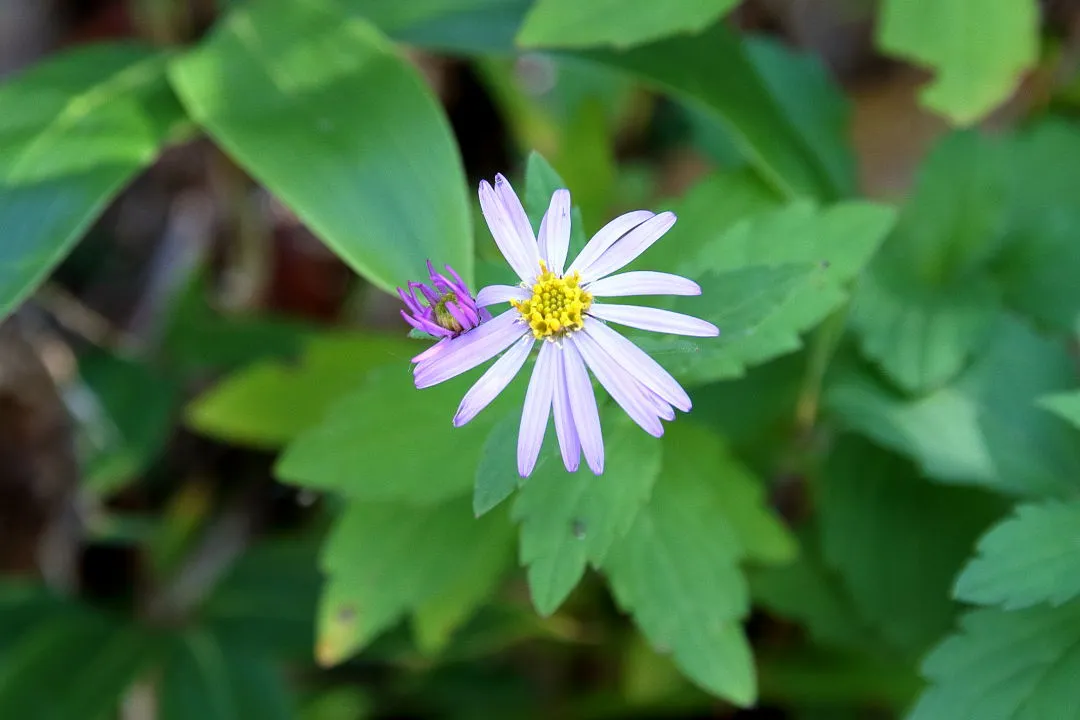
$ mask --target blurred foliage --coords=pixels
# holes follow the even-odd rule
[[[863,197],[873,152],[858,140],[860,85],[839,82],[834,62],[751,20],[762,3],[725,0],[249,0],[245,1],[117,0],[87,35],[0,82],[0,314],[29,338],[59,389],[72,423],[46,423],[16,377],[17,356],[0,336],[0,531],[0,561],[0,717],[32,720],[447,717],[677,717],[1037,720],[1077,717],[1080,698],[1080,381],[1076,353],[1080,313],[1080,136],[1075,32],[1061,32],[1054,4],[1025,0],[893,0],[835,3],[842,24],[871,16],[876,52],[930,72],[918,99],[940,128],[908,191],[893,199]],[[695,407],[659,440],[645,436],[611,401],[599,408],[609,458],[604,476],[565,473],[552,437],[527,482],[514,471],[523,382],[517,380],[466,428],[452,428],[452,411],[478,372],[417,393],[408,364],[427,344],[407,335],[390,290],[425,276],[425,260],[452,265],[473,288],[511,281],[479,213],[473,183],[501,171],[516,185],[535,231],[556,188],[572,190],[571,253],[618,212],[673,209],[679,223],[632,268],[675,272],[699,282],[703,296],[656,301],[720,326],[718,339],[627,334],[689,388]],[[45,461],[74,450],[82,476],[67,489]],[[63,263],[85,235],[77,271]]]

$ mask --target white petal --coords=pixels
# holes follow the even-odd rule
[[[571,343],[565,343],[563,348],[566,379],[572,414],[586,461],[592,471],[597,475],[602,475],[604,467],[604,448],[598,410],[592,386],[583,361],[576,347]]]
[[[568,392],[565,367],[565,351],[560,349],[556,362],[556,375],[553,402],[554,423],[565,468],[569,472],[575,472],[579,469],[581,450],[580,442],[573,419]]]
[[[681,276],[667,273],[650,271],[633,271],[606,277],[589,284],[586,288],[593,296],[600,297],[654,295],[669,295],[692,296],[701,294],[701,288],[696,282]]]
[[[571,226],[570,212],[571,208],[570,194],[568,190],[558,189],[552,196],[549,207],[541,222],[539,234],[540,253],[551,271],[558,275],[562,274],[569,246]]]
[[[581,269],[582,280],[586,282],[593,282],[629,264],[667,232],[677,219],[672,212],[664,212],[644,222],[619,239],[590,265]]]
[[[526,333],[483,374],[464,396],[453,419],[453,424],[457,427],[465,425],[494,400],[517,374],[527,359],[535,341],[531,334]]]
[[[650,307],[593,303],[588,312],[591,316],[630,327],[657,332],[700,337],[714,337],[719,335],[719,329],[711,323],[685,314]]]
[[[480,290],[476,297],[476,303],[477,307],[486,307],[495,304],[506,302],[510,300],[528,300],[532,295],[531,291],[518,286],[500,285],[491,285]]]
[[[445,341],[445,348],[413,368],[416,388],[426,388],[450,379],[487,361],[508,347],[529,330],[525,325],[516,321],[521,317],[517,310],[511,309],[499,316],[455,338]]]
[[[626,338],[595,319],[586,318],[583,331],[595,340],[632,375],[643,385],[676,408],[685,412],[690,411],[692,404],[689,397],[675,379],[652,358]]]
[[[568,337],[568,341],[579,351],[586,364],[596,378],[612,397],[641,428],[657,438],[663,435],[664,429],[657,416],[647,404],[639,391],[637,381],[630,375],[590,337],[583,333],[576,333]]]
[[[567,270],[567,274],[575,271],[579,271],[591,264],[621,237],[655,215],[649,211],[641,210],[627,213],[617,217],[604,226],[593,236]]]
[[[539,253],[538,255],[537,241],[530,222],[521,202],[508,180],[501,174],[497,174],[495,180],[495,191],[533,265],[538,269]]]
[[[482,211],[495,241],[507,262],[522,280],[531,284],[539,269],[535,241],[530,238],[528,245],[532,246],[531,253],[521,238],[515,225],[515,221],[505,207],[495,189],[486,181],[481,181],[479,189],[479,195]]]
[[[517,451],[518,470],[521,477],[528,477],[535,466],[545,433],[552,404],[555,375],[554,361],[557,350],[552,343],[543,342],[526,394],[520,424]]]

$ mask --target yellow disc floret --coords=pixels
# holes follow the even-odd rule
[[[560,336],[583,328],[583,314],[592,304],[592,296],[580,287],[580,274],[576,271],[564,277],[559,277],[548,270],[544,261],[540,261],[541,273],[532,288],[533,294],[530,299],[522,301],[512,300],[511,304],[519,311],[532,330],[534,337],[538,339]]]

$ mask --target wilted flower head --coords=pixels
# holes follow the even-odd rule
[[[478,308],[509,301],[511,308],[468,333],[442,341],[415,358],[414,379],[418,389],[435,385],[467,371],[503,353],[465,395],[453,420],[458,427],[472,419],[507,386],[524,364],[537,341],[542,342],[524,401],[517,449],[518,469],[523,478],[532,472],[552,413],[565,469],[577,471],[582,453],[595,475],[604,472],[604,450],[598,408],[587,369],[637,424],[657,438],[663,434],[662,420],[674,420],[676,409],[689,411],[691,400],[674,378],[640,348],[608,327],[607,322],[657,332],[706,337],[720,333],[714,325],[698,318],[655,308],[597,302],[597,298],[640,295],[699,295],[701,287],[685,277],[657,272],[636,271],[612,275],[644,252],[675,223],[675,215],[637,210],[614,219],[599,231],[564,271],[570,236],[570,196],[567,190],[556,190],[535,237],[523,207],[507,180],[499,174],[493,187],[485,181],[479,187],[481,207],[497,246],[522,282],[518,286],[496,285],[484,288],[476,295]]]
[[[464,281],[449,265],[445,266],[452,280],[445,275],[437,273],[429,259],[427,263],[430,279],[430,286],[419,282],[409,282],[408,291],[398,288],[398,292],[407,309],[401,311],[403,318],[416,329],[439,338],[455,337],[476,327],[485,320],[490,319],[490,313],[478,306]]]

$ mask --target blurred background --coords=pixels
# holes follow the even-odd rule
[[[463,619],[430,619],[428,633],[394,621],[360,652],[325,663],[317,644],[323,569],[319,549],[344,502],[335,494],[278,482],[273,471],[279,448],[375,360],[407,363],[409,348],[397,298],[359,275],[231,155],[189,123],[180,123],[160,153],[96,211],[79,240],[0,327],[0,718],[300,718],[304,720],[379,718],[707,718],[829,720],[902,717],[920,692],[919,658],[952,625],[952,608],[926,628],[899,614],[880,644],[824,585],[802,584],[793,575],[750,578],[755,604],[746,626],[760,676],[758,705],[741,709],[685,680],[668,655],[652,651],[591,570],[557,613],[537,615],[511,544],[495,563],[499,571]],[[503,171],[521,188],[530,151],[541,153],[571,189],[589,233],[621,211],[676,205],[712,178],[734,177],[752,165],[738,137],[704,118],[704,111],[635,77],[580,56],[514,49],[513,34],[531,3],[508,0],[417,24],[396,18],[386,31],[441,104],[461,155],[482,278],[493,248],[472,193],[479,180]],[[800,126],[799,106],[829,104],[824,122],[849,175],[848,195],[900,206],[914,192],[927,156],[958,131],[919,98],[932,73],[881,51],[874,35],[880,7],[868,0],[745,0],[719,21],[743,37]],[[808,548],[815,505],[806,477],[835,457],[833,442],[845,405],[818,410],[819,398],[802,383],[817,362],[867,363],[838,339],[822,359],[816,343],[696,392],[698,420],[725,436],[742,462],[763,478],[769,504]],[[27,70],[98,44],[133,41],[174,52],[199,42],[243,2],[219,0],[0,0],[0,83],[16,89]],[[1049,115],[1070,132],[1080,109],[1080,3],[1046,0],[1039,5],[1042,50],[1015,88],[960,136],[1005,137]],[[1007,498],[981,492],[962,499],[933,495],[909,500],[932,519],[892,528],[892,543],[936,554],[955,500],[969,526],[926,592],[942,596],[981,530],[1007,510]],[[989,180],[964,176],[925,191],[941,198],[920,210],[945,222]],[[0,230],[0,263],[15,263],[21,229],[65,211],[46,196]],[[851,452],[890,454],[913,477],[934,473],[932,461],[868,431]],[[244,402],[227,409],[198,401],[225,379],[252,367]],[[413,0],[355,3],[377,25]],[[986,156],[945,147],[938,164],[953,170]],[[18,117],[19,92],[0,93],[0,116]],[[348,344],[356,329],[388,340],[385,348]],[[0,157],[22,137],[0,118]],[[29,101],[46,103],[66,82],[58,75]],[[63,69],[73,79],[95,61],[91,54]],[[1010,383],[1028,371],[1011,366],[993,381]],[[1073,340],[1068,320],[1047,333]],[[348,202],[350,189],[316,187]],[[1073,710],[1024,717],[1077,718]],[[741,213],[758,201],[733,198]],[[301,145],[292,163],[307,164]],[[1064,268],[1076,261],[1072,241]]]

